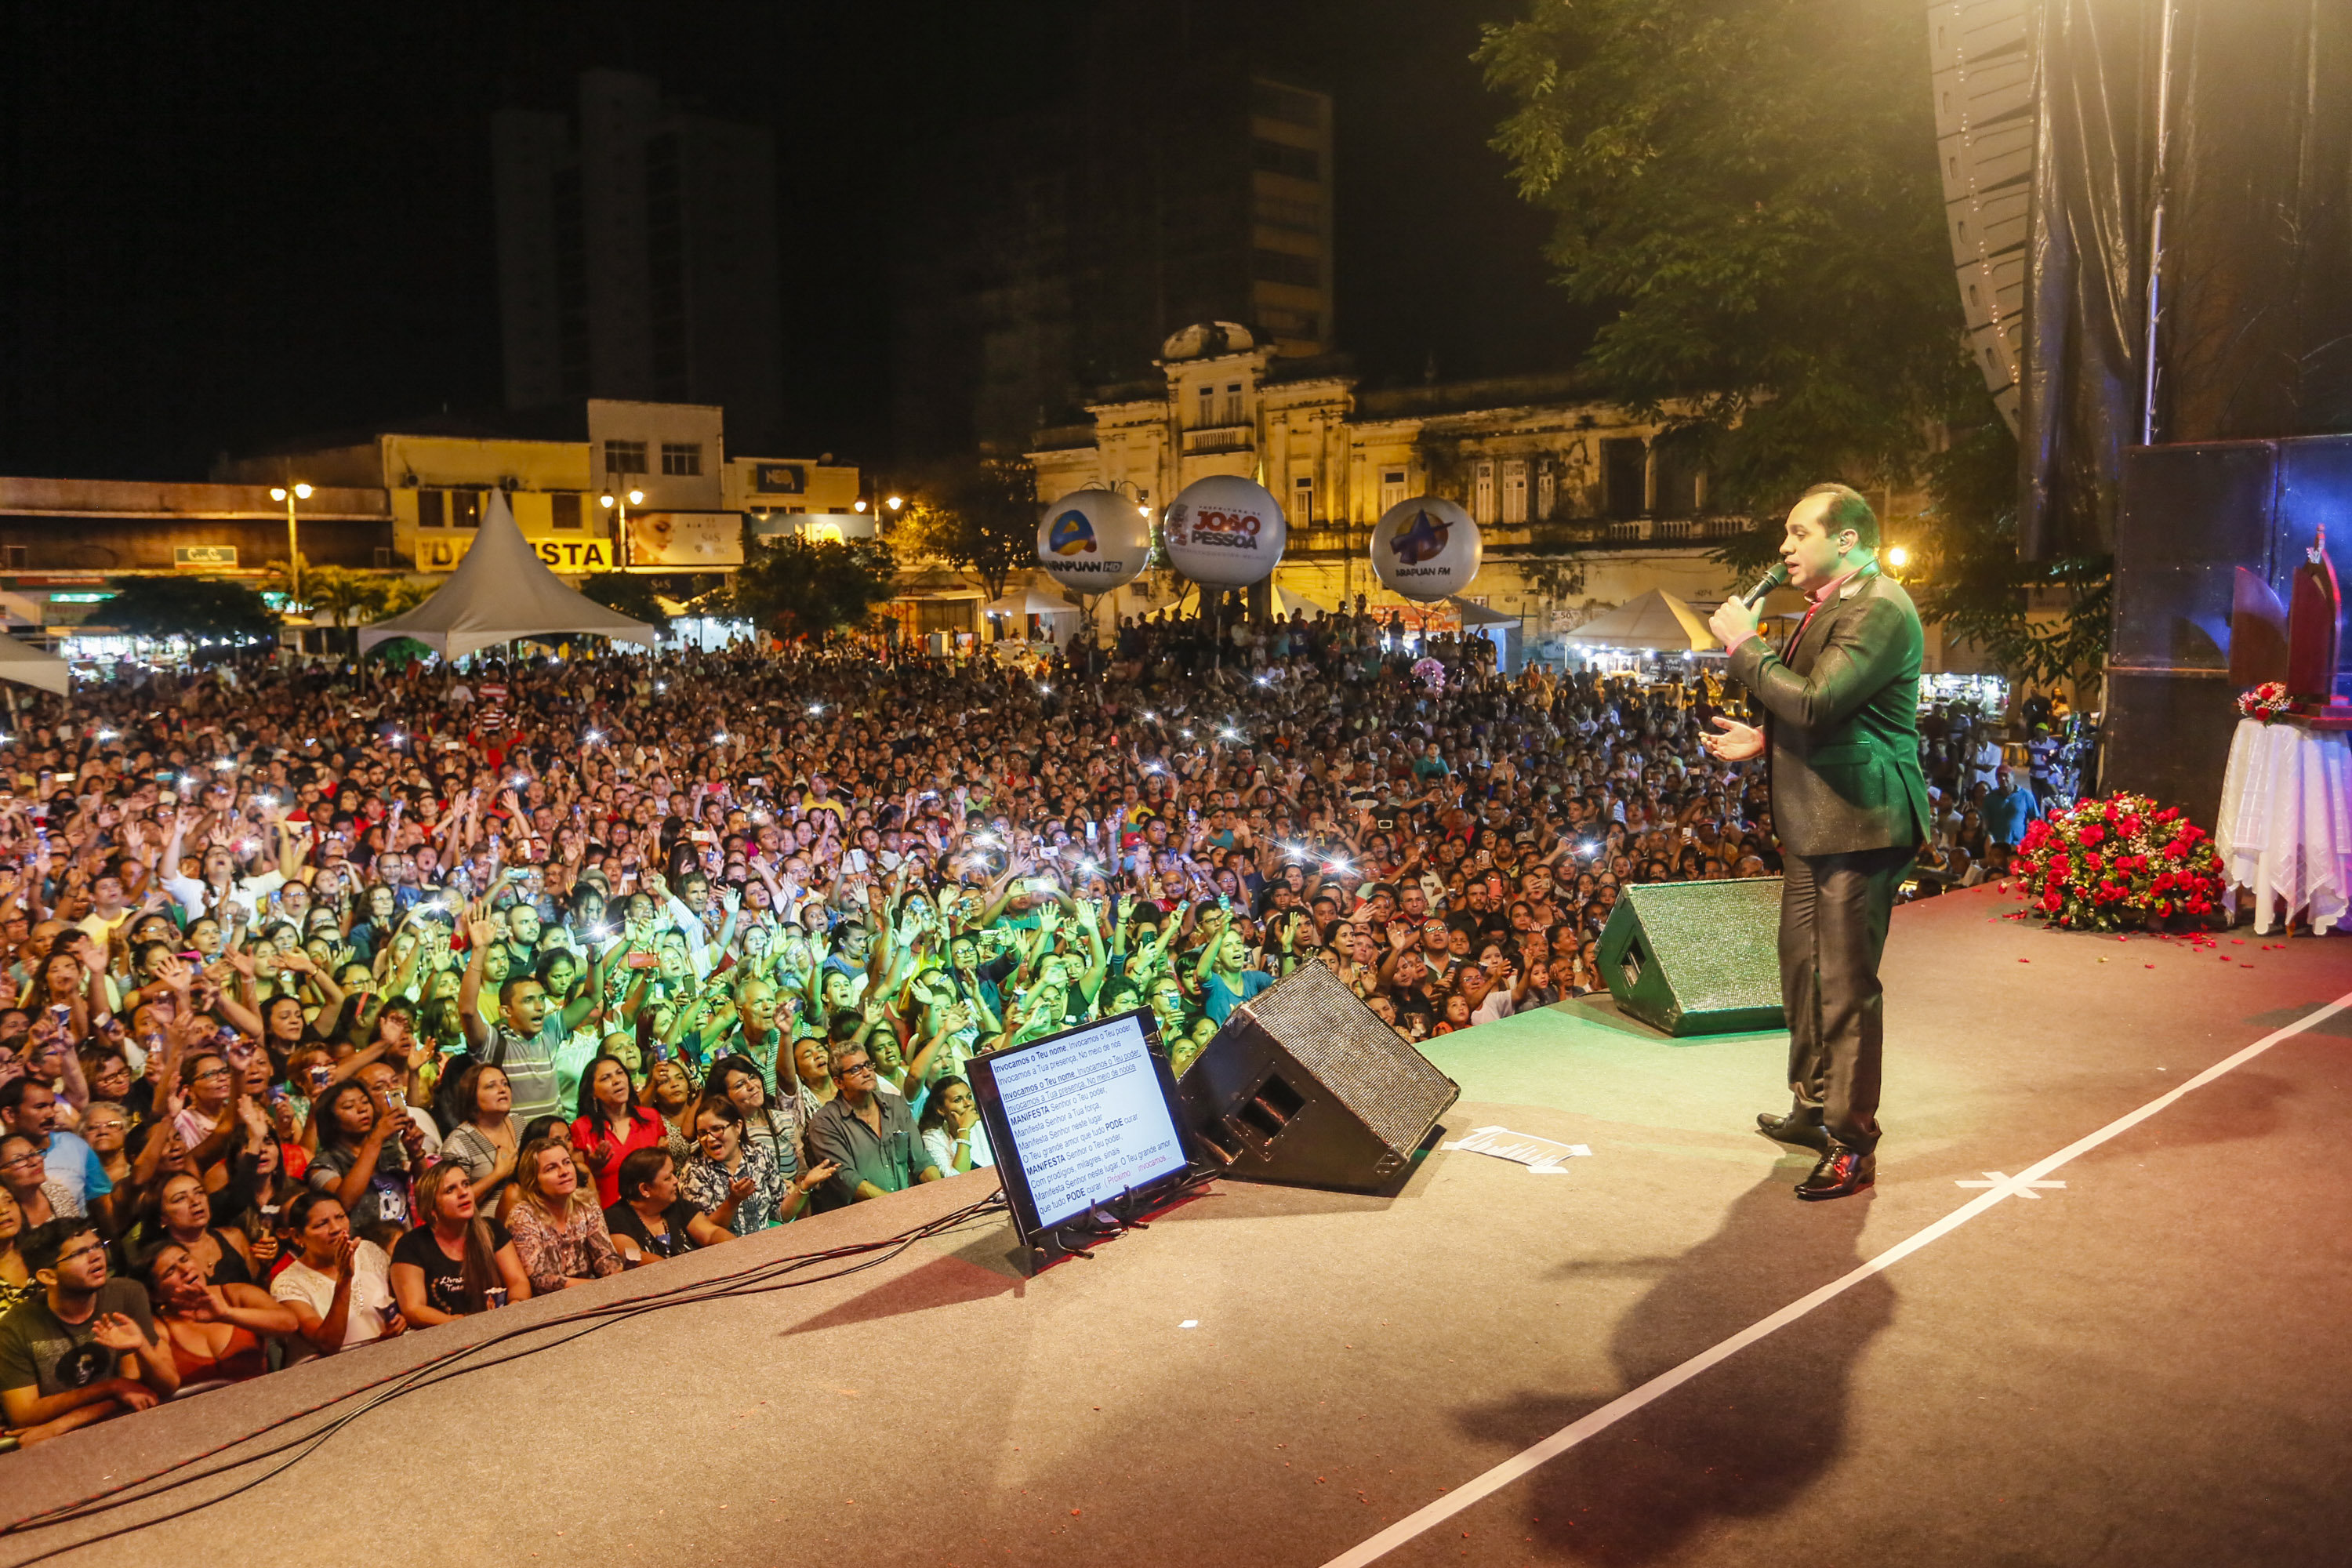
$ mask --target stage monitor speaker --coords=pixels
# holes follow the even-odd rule
[[[1611,994],[1624,1013],[1675,1037],[1785,1027],[1778,963],[1777,938],[1782,882],[1778,877],[1623,886],[1601,939],[1598,959]]]
[[[1321,963],[1310,962],[1234,1012],[1179,1080],[1180,1097],[1204,1156],[1236,1179],[1384,1194],[1401,1187],[1440,1117],[1459,1098],[1459,1088],[1378,1017]]]

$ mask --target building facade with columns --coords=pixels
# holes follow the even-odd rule
[[[1223,473],[1253,478],[1282,500],[1291,537],[1275,584],[1284,595],[1330,607],[1365,595],[1375,604],[1405,605],[1373,578],[1368,554],[1370,531],[1385,510],[1410,497],[1432,493],[1461,502],[1481,524],[1486,552],[1468,599],[1523,617],[1530,636],[1557,633],[1654,586],[1701,602],[1722,597],[1731,583],[1709,552],[1745,523],[1710,511],[1706,476],[1687,446],[1659,423],[1634,418],[1570,374],[1364,390],[1339,357],[1287,359],[1234,322],[1188,327],[1165,342],[1157,381],[1104,389],[1087,423],[1040,431],[1030,451],[1040,497],[1048,500],[1091,485],[1124,489],[1155,511],[1194,479]],[[1114,596],[1108,609],[1121,615],[1169,596],[1149,578]]]

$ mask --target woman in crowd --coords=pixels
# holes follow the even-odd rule
[[[930,1098],[918,1125],[932,1160],[940,1169],[959,1173],[994,1164],[970,1084],[959,1076],[940,1078],[932,1086]]]
[[[474,1061],[459,1075],[450,1104],[464,1116],[443,1140],[441,1160],[461,1168],[472,1187],[477,1205],[488,1204],[514,1173],[521,1142],[521,1125],[511,1112],[511,1090],[508,1075],[500,1067]]]
[[[334,1085],[315,1105],[313,1122],[320,1142],[305,1175],[310,1189],[333,1196],[361,1234],[407,1227],[412,1211],[408,1188],[410,1169],[407,1144],[422,1138],[404,1110],[354,1078]]]
[[[287,1210],[285,1232],[298,1252],[269,1285],[269,1294],[295,1312],[300,1336],[294,1360],[326,1354],[403,1331],[406,1325],[396,1309],[389,1278],[390,1259],[374,1243],[354,1237],[341,1205],[331,1195],[315,1191],[299,1194]]]
[[[472,1185],[461,1166],[446,1163],[435,1167],[417,1182],[415,1193],[421,1224],[403,1237],[392,1252],[389,1277],[401,1320],[415,1327],[429,1327],[527,1299],[532,1294],[529,1273],[504,1226],[479,1212]]]
[[[696,1100],[693,1083],[683,1065],[673,1059],[657,1060],[652,1068],[644,1092],[646,1102],[660,1115],[664,1123],[662,1144],[678,1162],[691,1157],[696,1148],[693,1116]]]
[[[617,1178],[623,1199],[604,1211],[607,1226],[619,1254],[632,1266],[641,1266],[733,1238],[726,1226],[681,1195],[673,1160],[665,1148],[642,1148],[632,1152],[622,1162]]]
[[[22,1211],[11,1189],[0,1184],[0,1315],[21,1301],[44,1293],[26,1264],[18,1245],[26,1231]]]
[[[696,1111],[698,1152],[679,1173],[680,1188],[689,1201],[739,1237],[798,1216],[811,1192],[837,1171],[838,1165],[829,1161],[814,1165],[803,1178],[788,1177],[775,1160],[756,1146],[746,1147],[742,1112],[729,1100],[705,1098]]]
[[[146,1277],[154,1320],[173,1354],[180,1374],[179,1396],[260,1376],[268,1370],[266,1342],[298,1338],[299,1330],[295,1312],[250,1283],[208,1283],[185,1247],[166,1242],[149,1261]]]
[[[0,1185],[10,1194],[26,1226],[35,1228],[59,1217],[79,1217],[82,1212],[68,1187],[48,1178],[43,1156],[28,1138],[14,1133],[0,1138]]]
[[[640,1149],[662,1147],[667,1131],[663,1116],[653,1109],[634,1104],[634,1089],[626,1066],[616,1057],[606,1055],[593,1058],[583,1073],[578,1095],[578,1116],[572,1125],[572,1146],[583,1154],[594,1176],[601,1207],[608,1208],[621,1201],[620,1168],[627,1155]]]
[[[247,1237],[237,1229],[214,1226],[212,1199],[200,1178],[184,1172],[167,1175],[155,1189],[152,1209],[142,1216],[129,1243],[134,1253],[142,1254],[165,1246],[178,1247],[187,1257],[205,1284],[257,1284],[253,1250]]]
[[[533,1294],[544,1294],[620,1272],[625,1266],[615,1249],[603,1215],[591,1192],[582,1189],[571,1146],[549,1138],[530,1142],[521,1152],[515,1188],[517,1198],[508,1216],[517,1254],[523,1263]]]
[[[792,1111],[771,1104],[760,1071],[748,1058],[726,1055],[714,1062],[705,1086],[705,1099],[724,1099],[742,1115],[742,1139],[746,1146],[764,1152],[788,1179],[796,1174],[801,1165],[799,1121]]]

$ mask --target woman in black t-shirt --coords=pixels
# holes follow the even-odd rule
[[[622,1162],[617,1183],[622,1200],[604,1211],[608,1229],[621,1255],[633,1268],[731,1239],[733,1234],[680,1194],[673,1157],[663,1148],[647,1148],[632,1151]]]
[[[415,1184],[415,1199],[426,1223],[401,1237],[391,1254],[390,1282],[402,1316],[412,1326],[429,1326],[528,1299],[531,1293],[527,1272],[504,1226],[479,1213],[464,1166],[447,1162],[428,1171]]]

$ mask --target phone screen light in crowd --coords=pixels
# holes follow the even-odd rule
[[[117,738],[117,732],[110,730],[101,729],[97,732],[96,739],[102,742],[111,741]]]
[[[666,681],[656,681],[655,684],[655,689],[657,693],[666,692],[667,689]]]
[[[602,742],[604,737],[601,731],[592,730],[586,732],[584,738],[588,743],[593,744]]]
[[[1079,869],[1083,872],[1090,874],[1099,871],[1100,867],[1098,862],[1091,858],[1084,858],[1079,861]]]
[[[235,761],[228,759],[218,759],[212,765],[216,771],[228,772],[233,772],[236,770],[238,765]]]
[[[194,774],[182,774],[178,782],[182,790],[192,791],[197,787],[199,781]]]
[[[1261,687],[1270,686],[1272,678],[1268,675],[1261,674],[1255,678],[1255,684]]]
[[[1222,738],[1228,740],[1238,740],[1242,737],[1238,730],[1231,726],[1227,726],[1221,729],[1219,733]]]
[[[728,734],[723,731],[714,735],[713,740],[716,744],[725,744],[728,741]]]
[[[1184,739],[1190,739],[1193,738],[1193,732],[1189,729],[1181,729],[1180,732],[1181,737]]]
[[[1589,857],[1597,853],[1600,847],[1599,844],[1594,841],[1585,841],[1580,845],[1580,853]]]
[[[1146,710],[1141,717],[1148,722],[1159,722],[1159,717],[1156,712]]]
[[[1049,684],[1039,682],[1036,689],[1043,694],[1051,694],[1053,689]]]
[[[821,715],[824,710],[824,705],[820,703],[811,703],[808,709],[808,712],[813,715]]]
[[[1344,858],[1326,861],[1326,870],[1345,873],[1353,870],[1351,862]]]
[[[250,854],[257,851],[258,846],[257,841],[250,839],[239,840],[236,847],[240,854]]]
[[[517,775],[509,781],[509,788],[520,789],[526,787],[530,781],[526,775]]]

